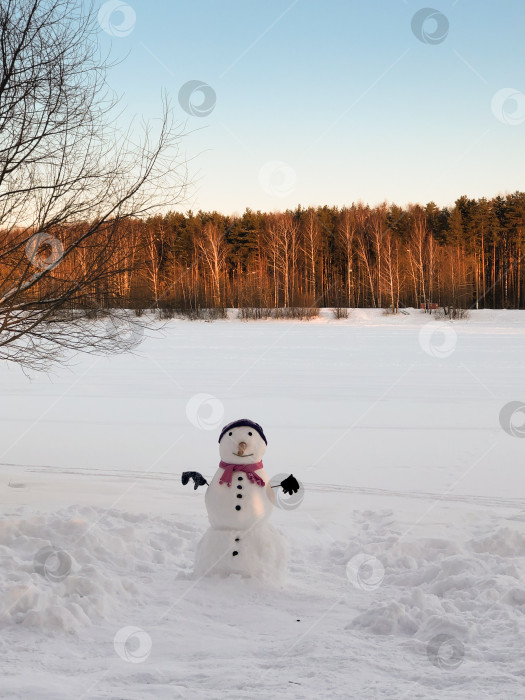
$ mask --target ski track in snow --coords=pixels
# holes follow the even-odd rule
[[[0,482],[5,515],[0,524],[0,647],[4,660],[0,696],[9,700],[229,698],[422,698],[523,698],[525,683],[525,503],[522,474],[524,441],[505,435],[497,424],[501,405],[521,398],[525,378],[523,313],[484,312],[454,326],[459,346],[449,358],[436,359],[423,353],[416,338],[427,317],[414,313],[397,323],[377,312],[359,310],[345,323],[169,323],[165,338],[147,341],[145,350],[176,382],[143,357],[104,358],[40,423],[37,418],[72,384],[82,368],[29,382],[2,367],[5,397],[2,420]],[[194,578],[192,572],[195,547],[208,526],[203,492],[179,485],[180,472],[191,467],[212,476],[218,460],[217,430],[199,430],[186,418],[185,407],[190,396],[206,391],[222,399],[226,420],[246,414],[263,423],[269,442],[266,460],[270,474],[290,470],[305,484],[305,500],[296,510],[275,510],[270,522],[281,530],[290,547],[287,583],[236,578]],[[249,384],[230,389],[246,348],[259,343],[263,334],[281,342],[251,369]],[[42,568],[42,554],[50,546],[60,553],[55,574]],[[123,646],[115,646],[115,634],[126,627],[140,628]],[[414,367],[385,399],[379,399],[408,367]],[[347,430],[348,436],[323,459],[318,457]],[[329,353],[338,370],[326,366],[323,353]],[[480,381],[460,369],[466,362]],[[262,352],[259,347],[249,358],[249,367]],[[298,351],[287,358],[287,343]],[[203,350],[216,347],[213,358]]]
[[[339,484],[314,483],[303,480],[303,485],[308,492],[339,492],[394,497],[406,499],[418,499],[436,501],[464,502],[485,507],[520,508],[525,509],[525,498],[505,498],[477,496],[462,494],[412,491],[398,491],[386,489],[347,486]],[[106,477],[123,481],[127,480],[133,482],[142,479],[156,481],[172,481],[178,484],[182,473],[173,474],[165,473],[152,473],[142,474],[135,471],[127,471],[123,470],[113,471],[98,469],[60,469],[49,466],[36,466],[0,463],[0,467],[5,466],[22,468],[28,472],[70,475],[101,478]],[[211,474],[206,474],[207,479],[211,479]]]

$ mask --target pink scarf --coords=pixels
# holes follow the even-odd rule
[[[221,460],[219,465],[224,471],[224,473],[219,481],[219,485],[225,483],[229,486],[231,486],[233,476],[233,472],[237,472],[240,471],[246,473],[248,480],[252,483],[258,484],[260,487],[264,487],[265,483],[261,477],[254,472],[264,467],[262,461],[255,463],[243,465],[244,464],[233,464],[225,462]]]

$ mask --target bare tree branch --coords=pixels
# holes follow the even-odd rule
[[[93,7],[71,0],[0,0],[0,358],[38,369],[63,356],[64,351],[119,351],[126,346],[112,330],[81,323],[78,310],[73,321],[67,309],[98,306],[92,292],[105,286],[114,307],[118,292],[112,276],[123,272],[130,259],[124,250],[119,254],[119,237],[139,217],[181,202],[186,186],[186,168],[179,155],[182,126],[174,124],[168,99],[164,96],[162,116],[158,123],[145,125],[139,138],[133,124],[123,131],[116,116],[116,103],[107,86],[105,77],[110,62],[100,54],[96,17]]]

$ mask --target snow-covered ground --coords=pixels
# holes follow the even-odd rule
[[[137,347],[135,355],[78,358],[73,367],[28,380],[15,367],[0,367],[0,488],[4,514],[0,524],[1,697],[46,700],[105,698],[131,700],[187,698],[517,698],[525,695],[525,446],[521,401],[525,406],[525,312],[478,311],[465,321],[445,324],[415,310],[395,318],[378,311],[354,310],[348,320],[333,321],[327,311],[312,322],[269,321],[171,322]],[[179,484],[182,470],[198,470],[210,480],[218,465],[218,433],[224,422],[246,416],[262,424],[269,441],[264,466],[269,475],[292,472],[304,483],[304,499],[298,507],[275,509],[271,519],[289,542],[289,574],[283,586],[264,580],[191,578],[194,550],[207,525],[203,491]]]

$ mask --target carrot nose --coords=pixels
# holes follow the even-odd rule
[[[238,445],[238,454],[242,456],[244,453],[247,447],[247,444],[244,442],[240,442]]]

